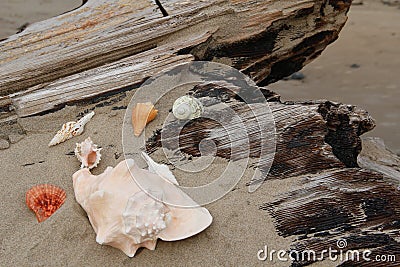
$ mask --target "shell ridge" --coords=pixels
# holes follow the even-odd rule
[[[62,189],[56,186],[47,184],[43,184],[32,187],[26,193],[26,203],[29,208],[35,213],[38,222],[42,222],[49,218],[53,214],[64,204],[66,197],[66,192]]]

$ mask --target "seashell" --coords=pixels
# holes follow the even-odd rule
[[[89,137],[80,143],[76,143],[76,147],[74,151],[78,159],[82,164],[81,163],[81,168],[87,168],[91,169],[97,166],[101,159],[101,155],[100,152],[102,148],[97,148],[99,147],[95,144],[94,144],[90,137]]]
[[[161,202],[157,201],[150,197],[143,191],[139,191],[129,198],[125,210],[122,215],[125,229],[125,233],[130,235],[134,238],[136,243],[139,244],[148,241],[153,241],[162,231],[166,229],[171,220],[171,210]]]
[[[176,241],[192,236],[206,229],[212,223],[212,217],[207,209],[201,207],[189,208],[181,208],[167,204],[174,200],[190,205],[196,205],[193,200],[171,183],[158,175],[139,168],[131,158],[119,163],[115,168],[109,167],[101,175],[93,176],[87,168],[77,171],[73,176],[73,184],[76,200],[83,207],[96,234],[96,241],[100,244],[106,244],[121,250],[130,257],[134,256],[138,248],[145,247],[151,250],[155,249],[158,237],[165,241]],[[134,181],[140,180],[141,189]],[[151,197],[156,195],[157,200]],[[146,193],[151,193],[151,196]],[[162,202],[157,199],[162,199]]]
[[[201,116],[204,111],[204,110],[203,106],[199,100],[191,96],[186,96],[186,95],[179,98],[174,102],[172,111],[175,117],[180,120],[189,120],[197,118]]]
[[[96,114],[92,111],[86,115],[76,122],[66,122],[53,138],[48,145],[49,146],[53,146],[63,142],[75,136],[79,135],[84,131],[84,127],[89,120]]]
[[[57,144],[61,143],[71,138],[71,133],[75,126],[76,122],[68,122],[64,124],[63,125],[60,131],[58,131],[56,135],[53,138],[48,145],[49,146],[53,146]]]
[[[133,109],[132,112],[132,123],[134,130],[134,135],[136,136],[140,136],[140,135],[147,124],[153,120],[154,120],[158,113],[158,110],[155,109],[153,104],[151,102],[148,102],[144,103],[137,103]]]
[[[157,174],[162,177],[166,179],[168,181],[176,185],[179,185],[175,177],[171,171],[170,171],[168,166],[164,164],[159,164],[154,161],[149,155],[144,152],[142,152],[142,156],[143,158],[146,162],[148,166],[148,170],[153,173]]]
[[[37,219],[39,223],[44,221],[48,218],[60,208],[63,204],[66,198],[66,194],[64,190],[56,186],[48,184],[43,184],[32,187],[26,194],[26,203],[29,208],[35,212]]]

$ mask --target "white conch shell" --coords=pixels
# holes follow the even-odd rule
[[[142,156],[143,158],[146,162],[148,166],[148,170],[153,173],[157,174],[162,177],[174,184],[177,185],[179,185],[175,177],[171,171],[170,171],[168,166],[163,164],[159,164],[154,161],[149,155],[144,152],[142,152]]]
[[[87,213],[91,224],[97,234],[96,241],[101,244],[108,244],[121,250],[130,257],[134,256],[138,248],[143,247],[154,250],[158,238],[167,241],[181,240],[196,234],[207,228],[212,223],[212,217],[207,209],[199,207],[191,208],[183,208],[172,206],[165,203],[184,203],[193,207],[197,204],[170,182],[156,174],[139,168],[132,159],[128,159],[118,164],[115,168],[109,167],[102,174],[95,176],[90,173],[89,169],[85,168],[78,171],[73,175],[73,184],[76,200]],[[163,201],[163,203],[150,197],[145,191],[150,193]],[[135,181],[139,181],[141,186],[144,190],[140,189]]]
[[[81,163],[81,168],[87,168],[91,169],[97,166],[99,163],[101,159],[101,154],[100,152],[102,148],[97,148],[99,147],[95,144],[94,144],[90,137],[89,137],[80,143],[76,143],[76,147],[74,151],[78,159],[82,164]]]
[[[167,226],[170,223],[171,219],[170,209],[161,202],[157,201],[150,197],[143,191],[139,191],[129,198],[127,204],[125,211],[122,215],[125,228],[125,233],[130,235],[134,238],[136,243],[139,244],[148,241],[153,241]],[[136,234],[139,230],[140,235]]]
[[[177,119],[184,120],[189,120],[197,118],[201,116],[204,110],[203,106],[200,101],[193,97],[185,95],[179,98],[174,102],[172,111],[174,115]]]
[[[48,145],[49,146],[53,146],[63,142],[75,136],[79,135],[84,131],[84,127],[86,123],[90,121],[91,118],[95,115],[94,110],[86,115],[76,122],[66,122],[53,138]]]

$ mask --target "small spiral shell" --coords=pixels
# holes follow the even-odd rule
[[[200,101],[193,97],[185,95],[177,99],[174,103],[173,108],[172,110],[175,117],[180,120],[189,120],[197,118],[201,116],[204,110],[203,106]]]

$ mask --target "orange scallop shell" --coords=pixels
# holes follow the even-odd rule
[[[66,194],[64,190],[56,186],[48,184],[43,184],[32,187],[26,194],[26,203],[29,208],[35,212],[37,219],[39,223],[44,221],[48,218],[60,208],[63,204],[66,198]]]

